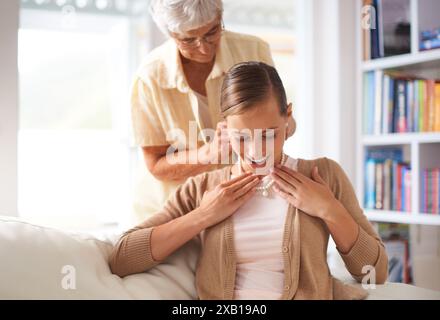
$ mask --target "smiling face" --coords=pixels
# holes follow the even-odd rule
[[[241,166],[244,171],[251,171],[255,173],[263,175],[268,174],[270,168],[281,161],[283,147],[286,135],[288,117],[291,116],[291,105],[287,106],[287,111],[285,115],[281,114],[278,100],[274,96],[272,91],[266,99],[247,108],[239,114],[228,115],[226,118],[232,149],[241,158]]]
[[[220,17],[215,19],[211,23],[196,29],[190,30],[182,34],[171,33],[171,35],[174,39],[179,49],[180,54],[186,59],[200,63],[207,63],[212,62],[215,57],[216,52],[220,42],[222,30],[222,22]]]

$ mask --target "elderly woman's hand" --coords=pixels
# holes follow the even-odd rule
[[[216,129],[215,134],[211,141],[203,146],[199,150],[199,159],[201,163],[205,163],[217,164],[222,163],[222,157],[226,158],[225,159],[226,163],[229,163],[229,157],[232,152],[232,150],[227,132],[227,126],[225,121],[223,121],[218,123]]]
[[[294,206],[308,214],[325,220],[331,209],[338,201],[335,197],[325,181],[321,177],[318,172],[318,167],[313,167],[312,174],[313,180],[300,173],[284,166],[276,166],[271,174],[276,183],[274,186],[276,192]]]
[[[231,180],[225,182],[218,185],[212,190],[205,192],[202,198],[200,205],[197,209],[197,214],[203,223],[205,229],[222,221],[234,213],[239,208],[250,199],[255,192],[259,179],[256,175],[249,173],[245,173]]]

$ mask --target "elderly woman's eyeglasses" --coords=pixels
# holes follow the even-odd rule
[[[209,44],[213,44],[214,43],[220,38],[224,28],[223,22],[220,22],[217,26],[213,27],[210,31],[203,36],[201,37],[197,37],[187,38],[181,39],[175,38],[180,47],[184,49],[193,49],[198,48],[201,44],[202,40],[207,43]]]

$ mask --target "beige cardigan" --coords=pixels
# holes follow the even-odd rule
[[[321,219],[313,217],[289,204],[285,225],[282,248],[285,274],[283,299],[363,299],[369,294],[363,289],[346,284],[332,277],[327,262],[327,248],[329,237],[329,232],[325,224]],[[204,173],[190,178],[176,190],[175,194],[171,196],[162,210],[139,225],[124,233],[112,252],[109,263],[112,272],[122,277],[130,274],[143,272],[162,262],[154,260],[151,255],[150,236],[154,226],[160,225],[185,214],[198,207],[204,192],[229,179],[231,165],[218,170]],[[376,284],[385,283],[387,276],[388,260],[383,243],[363,213],[349,179],[338,163],[328,158],[320,158],[315,160],[298,159],[298,171],[310,178],[312,168],[317,165],[321,176],[329,185],[336,198],[341,202],[359,225],[359,236],[351,250],[346,254],[340,253],[348,270],[359,283],[364,276],[362,269],[365,265],[375,266]],[[205,230],[194,239],[202,244],[202,248],[196,270],[196,288],[200,299],[233,299],[236,265],[234,248],[232,216]]]

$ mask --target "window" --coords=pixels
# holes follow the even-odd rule
[[[108,224],[116,224],[129,219],[131,200],[131,164],[134,151],[129,145],[130,125],[129,90],[133,69],[137,64],[137,44],[146,39],[136,39],[144,35],[136,32],[136,19],[132,15],[118,14],[115,1],[112,8],[107,1],[96,1],[95,11],[90,10],[92,1],[76,1],[84,7],[67,6],[63,1],[50,2],[40,1],[42,8],[34,8],[38,4],[22,1],[19,35],[19,78],[20,94],[18,150],[18,208],[20,216],[36,223],[64,228],[79,229],[98,227]],[[53,8],[58,2],[59,8]],[[120,9],[123,3],[119,1]]]
[[[298,59],[296,51],[296,47],[298,32],[295,22],[297,13],[298,1],[286,0],[279,0],[275,2],[266,1],[242,0],[240,1],[224,0],[225,9],[224,18],[227,29],[233,31],[257,36],[268,42],[271,48],[273,60],[283,82],[285,88],[288,101],[293,103],[294,107],[294,115],[296,119],[298,115],[297,104],[297,81],[302,78],[296,67],[298,64]],[[285,148],[291,154],[301,154],[303,146],[301,145],[302,141],[297,140],[293,143],[292,138],[286,142]]]

